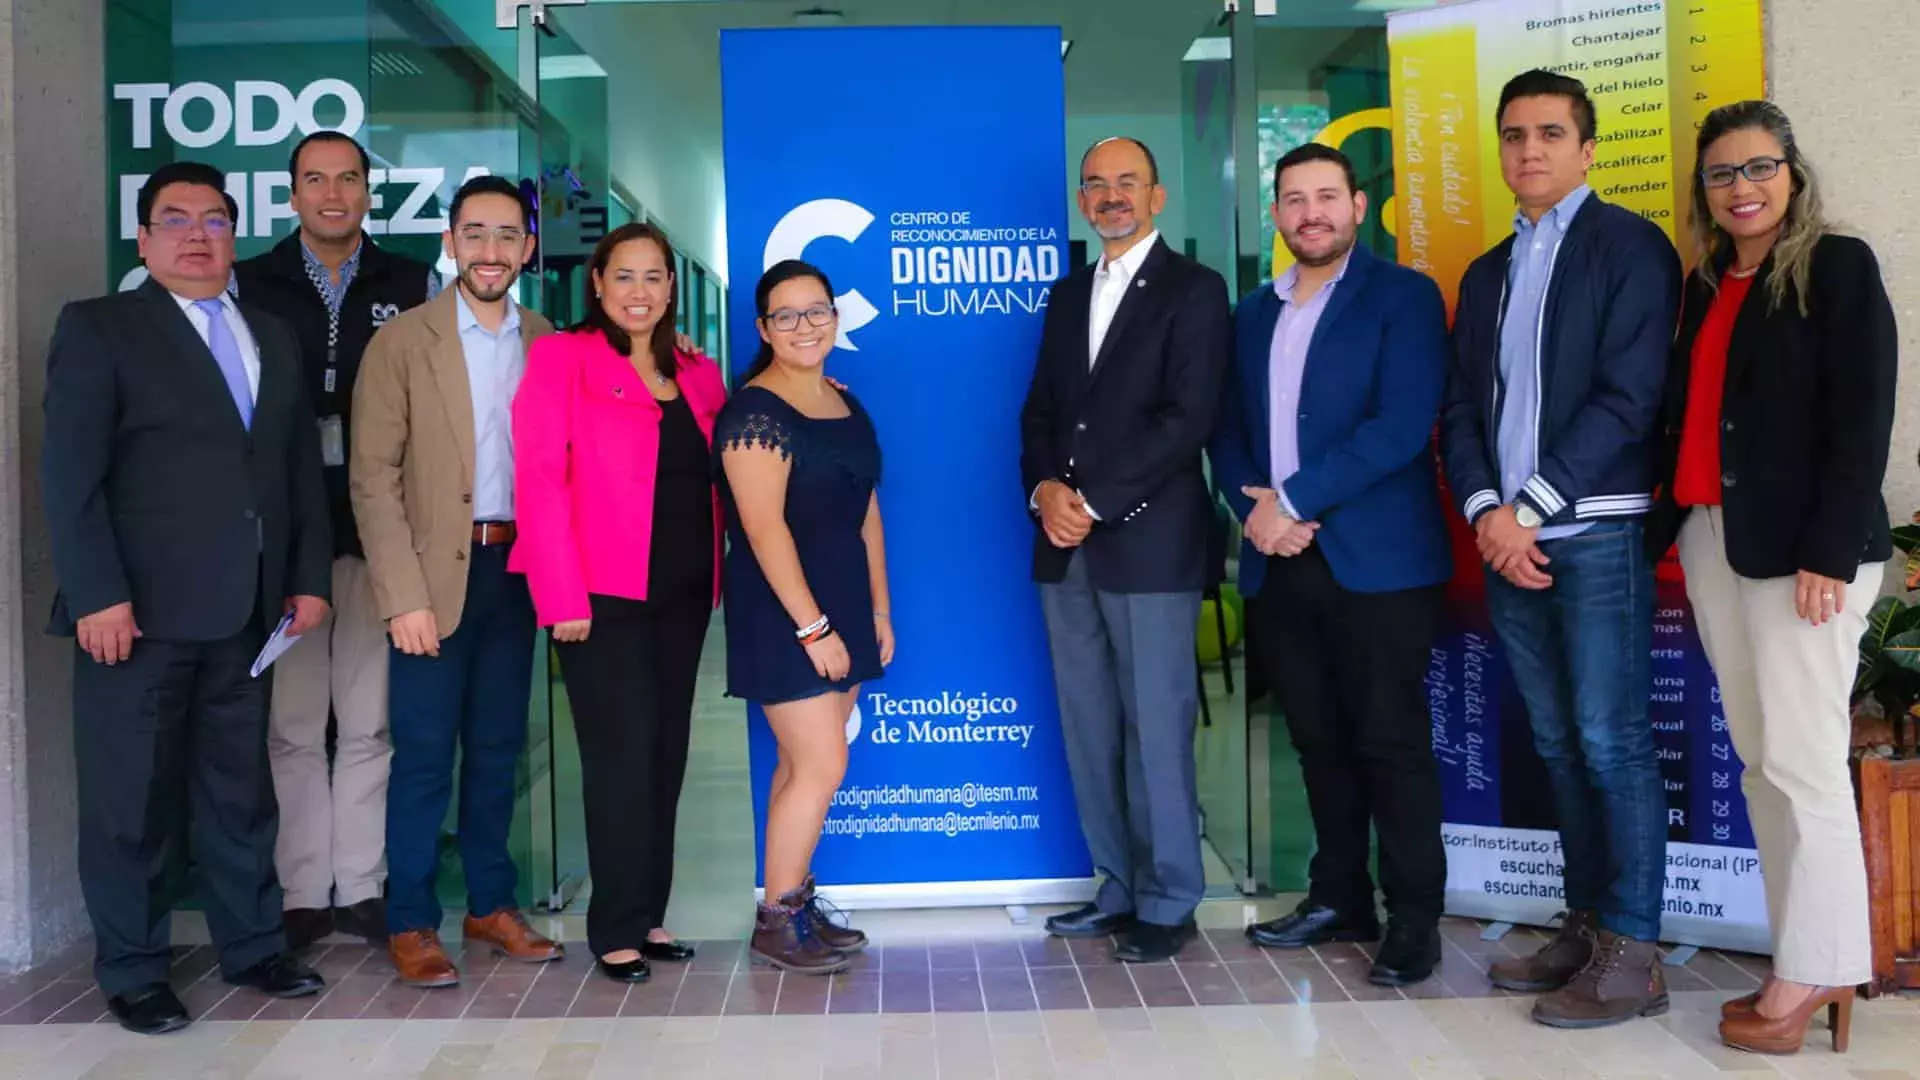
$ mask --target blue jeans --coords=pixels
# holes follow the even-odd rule
[[[1651,685],[1650,654],[1654,600],[1653,566],[1643,553],[1643,525],[1636,521],[1601,521],[1577,536],[1540,542],[1554,584],[1540,593],[1516,588],[1497,575],[1488,573],[1488,606],[1530,719],[1536,749],[1546,766],[1557,812],[1564,859],[1565,896],[1569,909],[1597,911],[1605,929],[1643,941],[1658,940],[1664,881],[1666,803],[1648,710]]]
[[[439,929],[442,913],[436,890],[439,834],[452,796],[457,744],[460,770],[458,837],[472,915],[485,916],[515,905],[517,874],[508,847],[519,760],[527,745],[535,618],[524,576],[506,572],[507,546],[473,546],[464,609],[458,629],[441,643],[438,658],[391,652],[389,702],[393,751],[387,803],[388,927],[391,933]]]

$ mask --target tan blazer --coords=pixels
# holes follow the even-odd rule
[[[457,322],[455,285],[430,302],[396,316],[374,335],[364,354],[354,387],[349,475],[352,504],[366,556],[379,613],[383,620],[430,607],[442,640],[454,633],[463,613],[473,526],[476,442],[470,385]],[[520,308],[522,344],[554,332],[553,324],[535,312]]]

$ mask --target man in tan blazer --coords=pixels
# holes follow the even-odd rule
[[[451,987],[460,977],[437,936],[442,917],[435,890],[440,829],[453,791],[456,743],[461,755],[458,835],[469,895],[464,934],[515,960],[538,962],[559,958],[563,947],[534,932],[515,903],[516,869],[507,848],[518,761],[526,746],[535,619],[525,579],[506,570],[515,531],[510,409],[532,339],[554,331],[549,321],[513,302],[510,289],[533,249],[526,204],[510,180],[480,176],[462,186],[453,203],[444,245],[459,267],[457,284],[434,301],[397,316],[375,335],[366,352],[354,395],[349,487],[377,603],[392,642],[388,700],[393,748],[387,812],[389,951],[403,983]]]

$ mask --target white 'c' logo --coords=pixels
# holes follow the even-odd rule
[[[785,215],[770,232],[763,254],[763,271],[782,261],[803,258],[807,248],[814,240],[831,237],[850,243],[857,240],[874,221],[874,216],[864,208],[849,201],[837,199],[819,199],[802,204]],[[840,320],[835,347],[850,351],[859,351],[848,336],[876,319],[880,312],[855,288],[835,298]]]

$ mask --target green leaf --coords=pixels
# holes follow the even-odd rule
[[[1910,630],[1887,640],[1882,649],[1882,656],[1891,664],[1905,670],[1920,673],[1920,630]]]
[[[1914,554],[1920,547],[1920,523],[1894,527],[1891,531],[1894,546],[1903,552]]]

